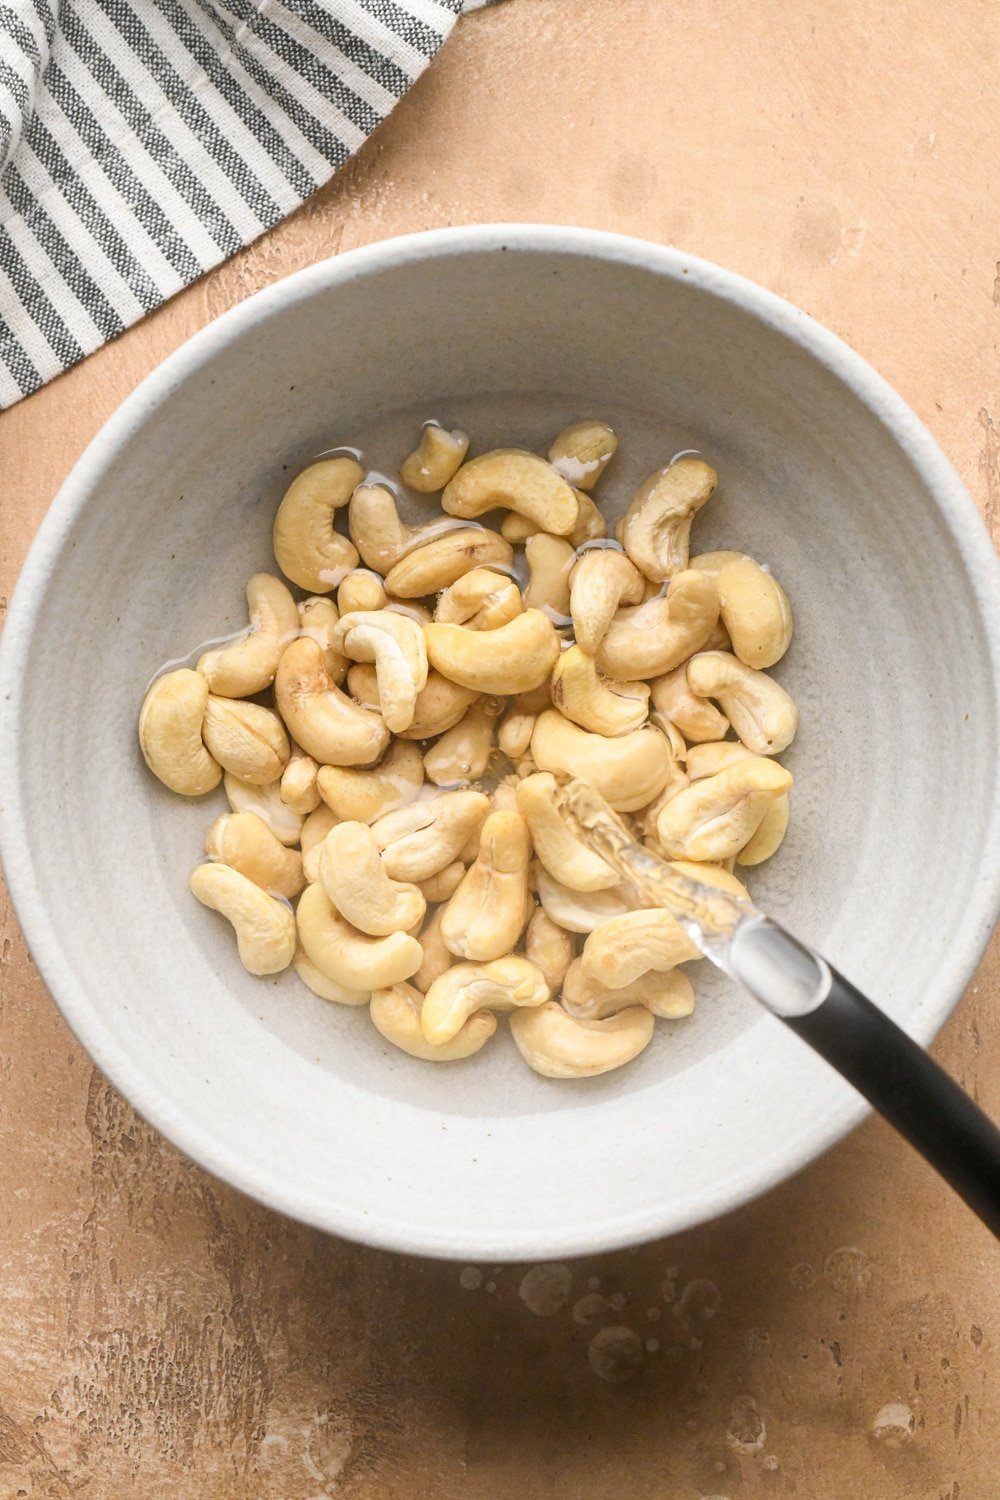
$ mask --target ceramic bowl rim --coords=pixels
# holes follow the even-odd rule
[[[742,276],[672,247],[604,231],[542,224],[487,224],[425,231],[367,245],[310,265],[243,301],[193,335],[144,379],[95,435],[71,471],[43,520],[14,590],[0,649],[0,851],[12,900],[34,962],[68,1025],[95,1064],[149,1123],[207,1171],[274,1209],[315,1227],[381,1248],[442,1257],[528,1259],[593,1253],[674,1233],[735,1209],[797,1172],[837,1142],[868,1113],[866,1104],[850,1096],[764,1157],[748,1159],[744,1170],[676,1201],[656,1199],[610,1221],[591,1218],[556,1234],[517,1229],[502,1237],[462,1225],[453,1232],[351,1210],[255,1164],[177,1111],[170,1095],[133,1063],[78,981],[33,880],[29,817],[22,803],[15,727],[38,613],[65,538],[86,506],[98,496],[98,479],[166,397],[241,334],[320,292],[426,259],[503,250],[587,258],[657,273],[729,303],[790,340],[843,383],[889,433],[915,471],[956,545],[971,585],[989,652],[996,714],[1000,720],[1000,569],[987,530],[961,480],[931,434],[891,386],[847,344],[792,304]],[[938,984],[907,1027],[919,1042],[928,1044],[957,1003],[980,959],[1000,908],[1000,802],[996,798],[985,830],[983,863],[963,925]]]

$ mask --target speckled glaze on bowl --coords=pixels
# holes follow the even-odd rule
[[[242,583],[254,568],[269,567],[272,510],[293,467],[335,443],[361,444],[375,468],[397,465],[426,415],[469,426],[478,450],[503,442],[542,448],[565,419],[609,414],[624,442],[602,488],[608,513],[620,511],[637,479],[682,447],[701,447],[721,470],[721,490],[697,525],[698,546],[739,545],[771,563],[794,599],[797,635],[780,674],[802,703],[802,730],[786,761],[797,776],[791,833],[780,856],[751,882],[758,900],[827,954],[923,1042],[931,1038],[959,997],[995,920],[1000,892],[1000,593],[993,549],[969,498],[930,435],[872,369],[802,313],[742,279],[673,250],[591,231],[498,225],[435,232],[372,246],[315,266],[246,301],[191,340],[134,393],[88,448],[46,517],[15,594],[0,657],[0,838],[11,891],[35,959],[65,1016],[91,1056],[145,1117],[206,1168],[269,1205],[330,1231],[401,1250],[493,1260],[583,1253],[670,1233],[735,1207],[798,1169],[860,1120],[859,1098],[783,1028],[707,974],[695,1018],[669,1027],[630,1069],[580,1084],[549,1082],[528,1073],[505,1035],[468,1063],[434,1069],[389,1050],[363,1014],[323,1004],[289,974],[261,982],[240,971],[228,926],[189,897],[185,883],[222,794],[186,805],[150,779],[136,747],[135,720],[144,687],[156,668],[243,621]]]

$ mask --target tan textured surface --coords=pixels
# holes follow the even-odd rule
[[[0,1483],[0,1495],[301,1500],[321,1497],[605,1500],[620,1495],[822,1500],[994,1500],[1000,1421],[997,1252],[989,1237],[884,1127],[871,1122],[811,1170],[742,1213],[671,1242],[572,1266],[575,1299],[591,1275],[627,1302],[610,1319],[660,1343],[625,1386],[598,1380],[586,1358],[593,1331],[562,1311],[538,1318],[517,1295],[521,1271],[483,1267],[484,1285],[465,1290],[456,1267],[395,1258],[325,1239],[254,1206],[179,1158],[96,1075],[63,1026],[30,964],[11,913],[0,910]],[[793,0],[516,0],[465,22],[413,95],[338,181],[278,230],[0,421],[0,595],[6,596],[49,499],[85,443],[141,376],[205,321],[257,288],[320,256],[383,236],[434,225],[506,217],[598,225],[672,242],[738,269],[791,298],[844,336],[895,384],[939,437],[1000,537],[1000,238],[990,180],[999,156],[996,10],[989,0],[913,0],[886,7]],[[996,946],[937,1049],[958,1077],[1000,1115],[1000,947]],[[900,1447],[872,1432],[877,1413],[894,1402],[915,1428]]]

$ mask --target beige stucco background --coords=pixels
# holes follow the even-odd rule
[[[210,1180],[142,1124],[81,1054],[37,977],[9,908],[0,911],[0,1497],[355,1500],[612,1500],[622,1495],[739,1500],[994,1500],[1000,1492],[1000,1259],[991,1238],[886,1128],[872,1121],[801,1176],[740,1213],[670,1241],[573,1265],[571,1301],[544,1317],[518,1294],[525,1268],[463,1268],[370,1252],[291,1224]],[[352,165],[292,219],[113,344],[0,419],[0,610],[48,502],[87,441],[139,379],[196,329],[241,298],[319,257],[404,230],[500,218],[586,224],[674,243],[762,281],[839,332],[893,382],[941,441],[1000,538],[1000,277],[998,39],[996,0],[768,0],[514,0],[463,21],[433,67]],[[994,1114],[1000,1114],[1000,950],[995,946],[937,1047],[938,1056]],[[633,1378],[615,1386],[592,1370],[583,1295],[615,1299],[602,1313],[652,1343]]]

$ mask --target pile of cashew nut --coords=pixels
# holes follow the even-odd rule
[[[274,521],[273,550],[284,579],[260,572],[247,583],[248,627],[240,636],[155,679],[142,704],[138,738],[149,769],[174,793],[199,798],[223,782],[231,811],[214,819],[190,883],[195,897],[231,922],[242,964],[256,976],[293,968],[314,994],[341,1005],[365,1006],[382,1037],[415,1058],[454,1062],[482,1049],[506,1012],[517,1047],[532,1069],[551,1078],[589,1077],[629,1063],[650,1043],[656,1017],[674,1021],[692,1013],[695,993],[683,967],[699,955],[667,911],[643,909],[608,864],[572,833],[556,808],[557,777],[588,780],[655,851],[691,876],[745,895],[732,867],[756,866],[776,851],[788,827],[790,775],[776,760],[797,731],[796,703],[766,671],[786,653],[793,629],[787,596],[767,568],[737,550],[690,555],[691,522],[716,490],[716,472],[697,454],[680,455],[641,484],[611,540],[591,493],[619,445],[605,421],[579,420],[560,432],[546,457],[511,448],[467,458],[468,437],[430,422],[399,473],[411,492],[440,495],[440,513],[415,527],[400,518],[395,487],[344,450],[313,463],[287,489]],[[502,512],[493,528],[477,518]]]

